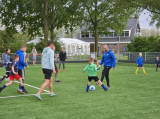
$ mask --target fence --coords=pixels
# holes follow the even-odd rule
[[[120,58],[119,62],[123,61],[124,62],[136,62],[136,61],[139,56],[139,52],[124,52],[120,54]],[[155,63],[155,60],[158,55],[160,58],[160,52],[140,52],[142,53],[143,61],[146,63]]]
[[[96,60],[97,60],[97,53],[95,52],[90,52],[88,53],[69,53],[65,54],[67,55],[67,62],[71,62],[69,63],[76,62],[88,62],[89,58],[92,57]],[[33,54],[29,53],[27,53],[26,56],[27,59],[28,57],[29,61],[29,62],[27,63],[32,64],[33,60]],[[40,64],[41,62],[41,55],[42,54],[38,53],[36,59],[37,64]],[[59,58],[59,53],[55,53],[55,57],[56,61],[57,62]],[[0,57],[2,58],[2,62],[4,60],[4,56],[2,55],[5,53],[0,53]],[[15,53],[11,53],[10,56],[12,59],[14,57]]]

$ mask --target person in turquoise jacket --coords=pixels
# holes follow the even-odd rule
[[[52,50],[54,46],[53,42],[51,41],[48,42],[48,47],[44,48],[43,52],[42,53],[41,63],[42,67],[43,74],[45,75],[45,80],[43,84],[42,83],[41,87],[35,96],[37,98],[40,100],[42,100],[41,96],[40,95],[44,89],[48,86],[49,86],[50,91],[50,95],[51,97],[56,96],[53,92],[53,84],[52,73],[56,74],[54,63],[54,51]]]
[[[139,53],[139,57],[137,59],[136,63],[138,67],[136,70],[135,74],[137,74],[137,73],[139,69],[139,67],[142,67],[144,74],[147,74],[145,71],[143,64],[143,60],[142,53]]]

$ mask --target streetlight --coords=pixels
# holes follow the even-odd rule
[[[120,60],[120,56],[119,45],[120,40],[120,36],[119,34],[117,38],[118,44],[118,60]]]

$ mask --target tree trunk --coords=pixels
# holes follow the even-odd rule
[[[44,8],[45,6],[44,11],[45,9],[44,22],[44,39],[47,44],[48,40],[48,27],[47,14],[48,1],[46,0],[45,4]]]
[[[51,25],[50,34],[51,41],[55,42],[54,41],[54,29],[53,25]]]
[[[97,52],[97,56],[99,56],[98,51],[98,32],[97,25],[94,26],[95,34],[95,52]]]

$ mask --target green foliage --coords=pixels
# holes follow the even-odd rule
[[[21,38],[20,40],[17,36],[21,36],[22,35],[18,33],[15,37],[13,34],[9,33],[8,33],[5,31],[0,31],[0,52],[3,53],[4,53],[7,48],[10,48],[12,53],[17,51],[20,47],[23,43],[24,45],[24,40],[23,42]]]
[[[4,53],[7,48],[10,48],[11,49],[11,53],[14,53],[18,51],[16,50],[19,50],[21,46],[21,45],[25,44],[28,46],[27,47],[27,53],[31,53],[34,46],[35,47],[36,47],[38,53],[41,53],[42,52],[44,47],[47,47],[47,45],[44,39],[41,39],[41,42],[36,44],[37,45],[32,44],[26,44],[27,42],[28,40],[28,38],[22,34],[19,34],[19,33],[12,35],[14,34],[9,34],[5,31],[0,31],[0,53]],[[62,44],[56,40],[55,39],[54,45],[55,43],[56,50],[58,53],[61,49],[61,46]]]
[[[136,37],[130,41],[132,42],[128,44],[127,43],[127,47],[128,51],[133,52],[160,52],[160,36],[154,36],[146,37],[142,36],[144,37],[138,36],[140,37]]]

